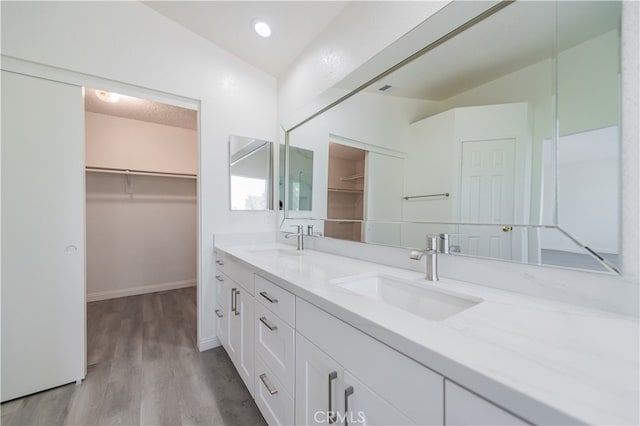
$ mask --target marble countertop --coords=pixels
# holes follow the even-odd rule
[[[300,256],[285,255],[275,249],[294,251],[290,245],[269,243],[238,246],[217,244],[216,248],[249,265],[259,274],[433,370],[536,424],[639,424],[639,325],[636,319],[444,278],[435,283],[424,280],[424,274],[306,249]],[[332,284],[331,280],[371,272],[377,272],[400,278],[414,280],[427,288],[439,288],[482,299],[481,303],[441,321],[432,321],[391,306],[381,309],[380,303]]]

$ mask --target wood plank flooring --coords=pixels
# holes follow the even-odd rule
[[[226,353],[221,347],[199,353],[196,344],[196,288],[183,289],[90,303],[87,306],[87,377],[81,385],[70,384],[2,404],[1,424],[5,426],[17,425],[265,425],[265,422]]]

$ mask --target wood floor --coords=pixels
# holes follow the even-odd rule
[[[70,384],[2,404],[1,425],[19,425],[262,425],[266,424],[227,355],[221,347],[200,353],[196,347],[196,288],[183,289],[91,303],[87,304],[87,378],[81,385]]]

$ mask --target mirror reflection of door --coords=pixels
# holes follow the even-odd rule
[[[331,142],[329,146],[328,167],[327,220],[324,225],[324,232],[327,237],[337,238],[354,241],[362,241],[363,234],[362,229],[364,216],[365,196],[365,174],[368,151]]]
[[[314,152],[310,150],[289,146],[289,188],[288,209],[291,211],[312,211],[312,206],[313,182]],[[280,178],[279,183],[281,203],[284,203],[283,196],[285,192],[284,186],[285,164],[284,160],[285,156],[285,146],[280,144]]]
[[[512,224],[514,219],[515,139],[509,139],[462,141],[462,159],[460,193],[460,218],[463,223]],[[467,236],[461,240],[461,249],[463,253],[478,256],[506,259],[512,259],[512,234],[508,228],[498,227],[475,226],[466,228]]]

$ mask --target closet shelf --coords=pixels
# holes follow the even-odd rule
[[[197,179],[197,175],[193,174],[160,172],[152,171],[139,170],[127,169],[122,169],[102,167],[88,167],[84,168],[86,172],[109,173],[115,174],[134,175],[147,176],[170,177],[192,179]]]
[[[353,181],[361,179],[364,179],[364,174],[354,174],[354,175],[343,177],[339,177],[340,181]]]

